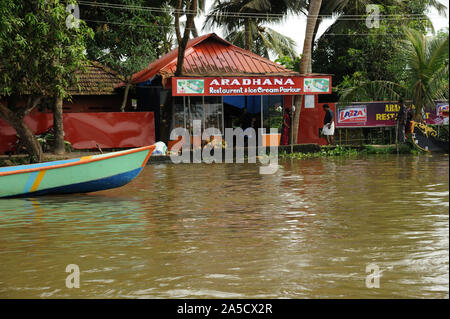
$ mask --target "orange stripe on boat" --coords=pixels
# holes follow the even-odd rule
[[[80,158],[80,161],[86,161],[91,159],[92,158],[93,158],[92,154],[91,156],[85,156]]]
[[[152,150],[149,150],[147,155],[144,161],[143,160],[143,165],[142,163],[141,167],[144,167],[146,164],[152,152]]]
[[[36,191],[40,184],[46,172],[46,170],[44,170],[39,172],[32,186],[30,191],[32,192]]]

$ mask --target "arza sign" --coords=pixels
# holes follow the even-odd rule
[[[438,103],[437,106],[437,116],[444,117],[448,117],[449,115],[449,104],[447,103]]]
[[[296,76],[262,77],[257,76],[255,77],[217,77],[195,78],[182,78],[176,77],[172,78],[172,96],[222,96],[245,95],[288,95],[311,94],[327,94],[331,93],[331,76],[311,77]]]
[[[350,123],[363,123],[367,122],[367,107],[365,106],[355,106],[357,107],[352,107],[344,109],[339,109],[338,119],[338,123],[343,123],[347,124]]]

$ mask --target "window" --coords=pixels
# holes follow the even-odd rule
[[[202,130],[206,128],[218,128],[222,132],[224,131],[223,122],[224,124],[222,96],[188,96],[186,97],[173,97],[173,106],[172,129],[178,127],[183,127],[189,130],[192,135],[193,120],[200,120],[202,125]]]

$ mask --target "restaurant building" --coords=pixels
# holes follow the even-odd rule
[[[85,71],[80,71],[78,86],[70,88],[71,100],[65,100],[63,117],[65,136],[74,149],[113,149],[135,147],[152,144],[158,141],[169,142],[169,135],[173,128],[181,127],[192,130],[194,120],[200,120],[203,128],[218,128],[223,134],[226,128],[264,128],[268,133],[270,128],[277,128],[281,134],[284,109],[293,110],[295,95],[306,95],[302,106],[298,132],[288,132],[290,142],[296,133],[299,144],[306,143],[326,144],[326,140],[319,137],[319,130],[322,126],[324,113],[318,102],[318,95],[331,93],[331,76],[318,74],[302,75],[278,64],[234,45],[212,33],[189,40],[186,48],[182,77],[175,77],[178,49],[172,51],[155,61],[132,77],[133,88],[126,102],[125,113],[121,111],[124,90],[122,80],[115,72],[95,62],[90,62]],[[36,109],[25,118],[25,122],[35,134],[45,133],[53,124],[51,109],[41,110]],[[15,130],[0,118],[0,154],[10,153],[14,148],[17,138]]]
[[[305,116],[301,115],[300,127],[306,125],[315,127],[311,130],[298,130],[298,143],[315,143],[322,144],[326,141],[318,137],[318,128],[322,127],[323,111],[317,104],[317,94],[331,94],[331,76],[318,74],[303,75],[234,45],[214,34],[210,33],[190,40],[186,48],[182,76],[175,77],[178,49],[172,51],[152,63],[145,69],[132,76],[132,83],[136,85],[137,110],[154,112],[155,117],[156,140],[168,141],[168,136],[163,134],[164,126],[170,131],[175,128],[182,127],[191,130],[194,120],[201,120],[202,129],[214,127],[223,132],[225,128],[248,127],[268,129],[272,127],[278,128],[281,134],[281,124],[285,108],[292,110],[295,95],[306,95],[303,107],[307,109],[306,114],[314,112],[313,123],[309,123]]]

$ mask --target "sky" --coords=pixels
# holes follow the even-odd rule
[[[304,31],[306,27],[306,17],[302,16],[289,16],[282,22],[278,24],[268,25],[267,26],[272,28],[278,32],[283,34],[293,39],[296,43],[296,47],[297,53],[301,53],[302,51],[304,39]],[[446,13],[446,17],[440,15],[434,10],[430,11],[428,15],[436,31],[449,26],[449,0],[441,0],[439,1],[447,7]],[[330,25],[334,21],[330,19],[322,22],[319,28],[318,33],[319,37]],[[203,15],[195,19],[195,21],[198,28],[200,29],[203,25],[205,19]],[[214,32],[223,37],[224,35],[220,29],[216,29],[212,30],[206,30],[198,33],[202,34],[212,32]],[[213,3],[213,0],[206,0],[205,8],[205,12],[208,12],[210,7]]]

